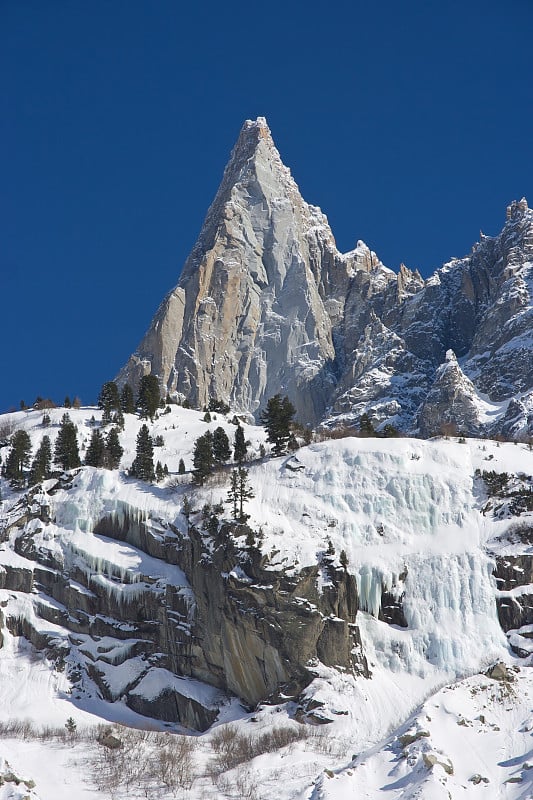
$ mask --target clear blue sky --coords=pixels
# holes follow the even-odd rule
[[[394,269],[402,261],[427,275],[451,257],[467,254],[480,233],[496,234],[503,224],[506,206],[512,199],[532,195],[533,76],[531,68],[532,0],[503,0],[340,2],[186,2],[164,0],[0,0],[0,342],[3,365],[0,383],[0,411],[41,394],[61,402],[66,393],[94,402],[102,382],[113,377],[136,346],[164,295],[178,280],[181,267],[196,238],[243,120],[266,115],[283,160],[292,170],[306,200],[323,207],[342,250],[348,250],[361,237]]]

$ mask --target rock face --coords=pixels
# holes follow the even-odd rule
[[[477,393],[473,384],[462,371],[452,349],[446,353],[446,362],[438,368],[434,382],[428,394],[421,407],[419,415],[419,426],[421,435],[426,437],[441,433],[457,433],[461,430],[479,434],[481,427],[478,416],[479,412]]]
[[[358,606],[355,578],[329,562],[286,575],[284,571],[268,568],[258,548],[239,546],[237,539],[243,530],[228,523],[208,533],[201,525],[200,511],[191,516],[186,533],[123,504],[114,514],[101,516],[80,537],[53,534],[34,490],[11,511],[9,527],[2,529],[3,540],[10,536],[15,554],[13,565],[0,568],[0,586],[20,593],[28,602],[5,615],[5,627],[15,636],[24,636],[69,676],[78,697],[93,686],[107,702],[122,699],[136,712],[200,730],[208,728],[216,719],[220,705],[234,694],[252,706],[280,693],[297,696],[314,678],[310,665],[314,661],[364,675],[369,675],[355,623]],[[319,591],[318,576],[328,573],[328,585]],[[125,557],[136,567],[120,566]],[[95,545],[104,555],[95,556]]]
[[[296,401],[300,416],[318,419],[324,410],[332,381],[330,370],[335,357],[330,321],[319,288],[324,263],[336,278],[336,271],[346,271],[323,213],[304,202],[287,168],[283,166],[264,119],[245,123],[199,237],[185,265],[178,286],[166,297],[141,345],[119,376],[119,381],[137,383],[141,375],[153,371],[168,390],[188,398],[192,404],[202,406],[212,397],[225,398],[237,409],[255,412],[271,395],[283,390]]]
[[[256,416],[276,392],[287,394],[296,407],[299,419],[306,423],[356,423],[363,413],[369,413],[376,426],[392,423],[407,432],[435,433],[443,423],[454,424],[463,433],[498,432],[514,435],[533,431],[533,350],[531,346],[533,269],[533,215],[525,200],[511,203],[501,235],[481,238],[467,258],[451,260],[426,281],[402,264],[397,275],[360,241],[351,253],[340,254],[324,214],[303,200],[289,171],[282,163],[264,118],[245,123],[196,243],[184,267],[178,285],[166,296],[141,344],[118,375],[118,381],[136,386],[143,374],[156,373],[163,393],[175,393],[200,408],[213,396]],[[452,376],[446,354],[451,349],[459,359]]]

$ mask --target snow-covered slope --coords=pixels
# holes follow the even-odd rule
[[[519,588],[510,589],[504,561],[514,556],[522,596],[527,595],[529,542],[524,535],[507,543],[518,512],[522,532],[529,525],[528,476],[533,475],[533,453],[524,445],[483,440],[345,439],[318,441],[280,458],[260,458],[260,445],[269,447],[263,428],[243,425],[250,444],[249,480],[255,496],[246,503],[262,566],[242,539],[223,546],[241,554],[234,570],[220,574],[210,613],[217,618],[226,593],[235,595],[233,630],[246,630],[251,649],[274,640],[265,625],[260,636],[248,612],[269,621],[275,603],[278,652],[283,652],[283,626],[291,626],[281,601],[288,597],[297,627],[287,628],[295,649],[300,648],[298,625],[319,626],[318,651],[306,665],[310,678],[298,692],[288,690],[250,712],[240,705],[232,685],[253,693],[259,685],[226,660],[212,672],[179,672],[181,655],[170,647],[168,635],[216,637],[207,623],[197,628],[203,600],[196,592],[196,559],[209,578],[203,589],[213,593],[220,548],[207,527],[201,534],[203,551],[195,550],[193,525],[202,531],[202,507],[223,505],[218,522],[230,518],[227,471],[198,488],[190,486],[190,474],[177,476],[180,457],[190,469],[195,438],[220,424],[233,439],[232,413],[205,423],[202,413],[174,406],[148,426],[165,440],[155,457],[168,465],[170,476],[158,485],[143,484],[123,472],[132,463],[140,420],[126,414],[121,472],[87,468],[47,482],[26,502],[2,480],[0,567],[0,609],[3,622],[0,655],[0,721],[29,718],[37,725],[62,725],[72,715],[80,727],[105,720],[178,731],[180,718],[215,728],[199,740],[192,797],[233,797],[237,766],[228,766],[215,777],[203,768],[217,757],[209,738],[231,719],[238,733],[258,737],[278,725],[305,732],[290,744],[260,755],[251,750],[246,781],[260,799],[275,789],[281,798],[399,797],[463,797],[487,787],[485,796],[525,797],[528,732],[519,728],[529,719],[530,656],[516,660],[499,621]],[[51,792],[46,743],[30,737],[23,746],[11,735],[0,749],[15,772],[36,780],[41,800],[62,796]],[[18,412],[1,418],[30,432],[34,452],[44,433],[54,439],[64,409],[52,409],[50,427],[43,428],[41,411]],[[101,413],[95,409],[71,409],[81,443],[86,442]],[[514,681],[500,682],[477,675],[498,661],[521,665]],[[507,495],[494,497],[482,473],[508,473]],[[349,629],[354,661],[341,663],[327,656],[342,651],[338,632]],[[526,641],[529,612],[524,602],[513,618]],[[397,743],[403,726],[428,732],[407,745]],[[67,776],[68,760],[57,743],[52,767]],[[338,598],[351,584],[357,587],[357,609]],[[164,714],[171,697],[185,708],[184,716]],[[188,521],[182,513],[185,494],[198,510]],[[264,649],[261,663],[275,665],[274,650]],[[81,797],[97,796],[91,786],[78,784]],[[483,747],[500,754],[483,765]],[[94,613],[94,604],[106,602],[108,615]],[[204,641],[202,653],[216,653],[216,646]],[[430,754],[438,754],[436,766],[427,766]],[[441,764],[453,762],[453,777]],[[190,651],[199,664],[201,647]]]

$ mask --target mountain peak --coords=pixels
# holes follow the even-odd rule
[[[265,117],[260,116],[253,120],[245,120],[241,133],[256,132],[260,138],[264,138],[269,137],[271,133]]]
[[[506,219],[514,219],[522,216],[527,213],[529,209],[527,201],[525,197],[523,197],[518,201],[514,200],[507,208]]]

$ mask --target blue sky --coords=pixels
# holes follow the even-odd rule
[[[94,403],[102,382],[113,377],[139,342],[164,294],[177,282],[184,261],[198,233],[243,120],[266,115],[284,162],[290,167],[305,199],[323,207],[341,250],[349,250],[360,237],[396,270],[401,261],[427,275],[451,257],[467,254],[480,233],[497,234],[503,223],[508,202],[532,192],[533,83],[530,63],[533,6],[529,0],[446,2],[291,2],[225,2],[182,3],[177,0],[1,0],[0,5],[0,266],[1,282],[0,339],[3,362],[0,410],[47,395],[61,402],[66,394]]]

